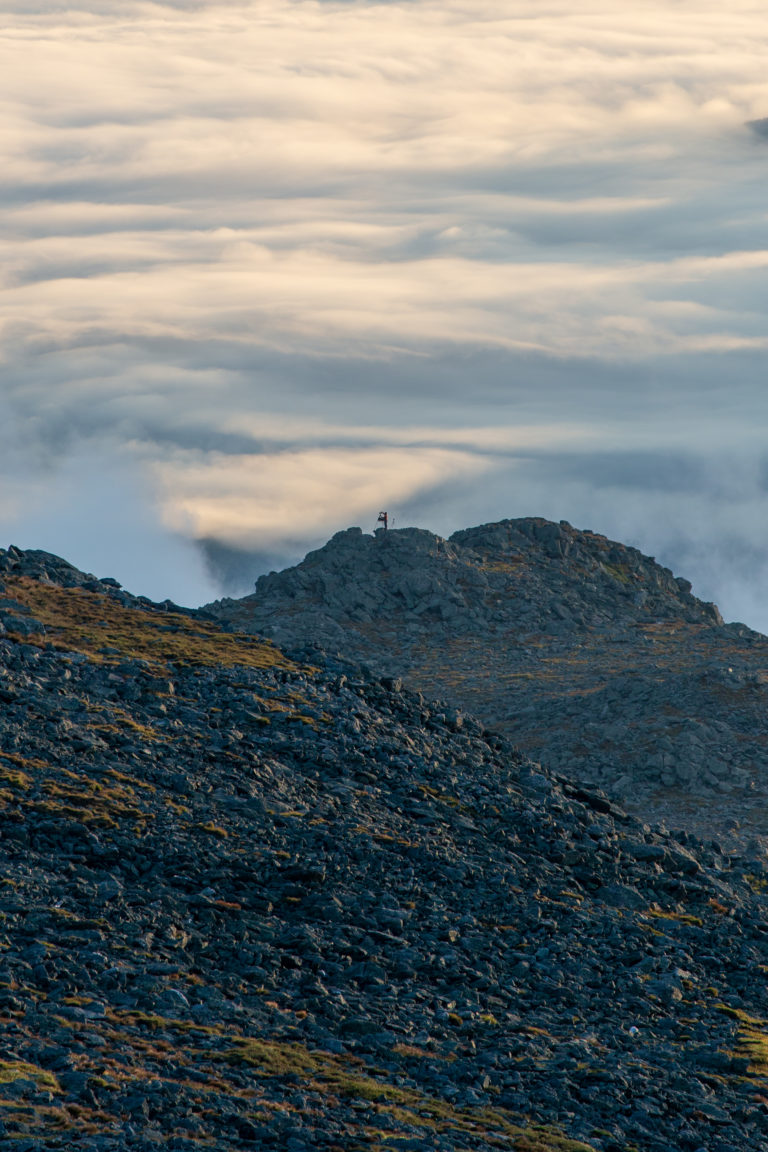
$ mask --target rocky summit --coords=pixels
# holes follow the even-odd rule
[[[0,1144],[13,1152],[64,1150],[347,1152],[511,1150],[524,1152],[754,1152],[768,1148],[768,905],[763,857],[727,854],[722,844],[635,819],[598,789],[540,766],[483,723],[379,675],[330,659],[312,664],[254,636],[229,632],[194,612],[137,598],[48,554],[8,549],[0,557]],[[657,595],[693,629],[718,627],[712,613],[665,580]]]
[[[504,521],[458,532],[446,540],[418,528],[364,534],[356,527],[340,533],[294,568],[260,577],[253,595],[206,606],[212,617],[243,631],[257,632],[290,647],[317,646],[367,665],[383,674],[402,675],[409,687],[446,700],[453,709],[468,710],[510,737],[524,752],[554,770],[601,787],[639,816],[673,822],[699,833],[746,843],[768,832],[768,639],[742,624],[724,624],[717,607],[694,597],[690,584],[639,551],[567,524],[529,518]]]

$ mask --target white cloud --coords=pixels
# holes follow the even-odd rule
[[[507,515],[496,460],[544,452],[671,444],[709,453],[753,444],[762,420],[768,251],[764,141],[743,125],[768,114],[761,13],[752,0],[699,0],[534,4],[532,0],[416,0],[401,4],[304,0],[211,0],[144,3],[122,0],[7,2],[0,37],[2,186],[0,224],[0,438],[8,508],[22,476],[51,489],[57,461],[116,445],[139,476],[136,500],[183,533],[251,543],[347,522],[385,499],[427,509],[449,521],[451,507]],[[590,489],[594,509],[611,522],[610,508]],[[37,524],[23,497],[16,513]]]
[[[647,290],[676,282],[666,259],[650,265],[610,248],[563,257],[519,241],[519,230],[532,213],[579,216],[681,210],[687,191],[677,161],[702,161],[702,147],[722,150],[763,94],[761,53],[750,37],[755,14],[747,3],[722,15],[714,5],[647,6],[619,17],[607,3],[589,11],[484,3],[470,13],[461,5],[272,3],[85,7],[74,14],[54,7],[11,20],[0,50],[8,95],[4,125],[7,179],[21,197],[33,195],[36,235],[29,236],[30,206],[10,215],[0,250],[9,285],[0,303],[0,321],[68,344],[99,328],[137,336],[189,338],[223,329],[232,338],[282,346],[298,339],[315,349],[330,344],[451,339],[582,355],[641,355],[643,345],[681,351],[702,345],[668,319],[642,322]],[[582,186],[596,164],[622,167],[619,193],[603,197]],[[722,278],[745,271],[746,254],[740,252],[709,272]],[[724,349],[749,339],[728,316],[720,326]],[[89,189],[95,201],[61,209],[73,188]],[[514,188],[534,175],[543,188],[527,197]],[[31,71],[18,44],[32,45],[36,68]],[[554,196],[570,179],[577,184],[571,197]],[[633,182],[626,161],[647,167]],[[488,185],[503,184],[489,206]],[[467,178],[480,186],[457,196]]]

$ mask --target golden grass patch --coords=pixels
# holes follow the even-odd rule
[[[299,1044],[240,1037],[234,1046],[220,1056],[229,1063],[250,1066],[267,1076],[300,1075],[311,1089],[330,1096],[368,1101],[376,1111],[411,1127],[430,1128],[434,1131],[480,1136],[491,1141],[501,1138],[517,1152],[593,1152],[589,1145],[571,1139],[549,1127],[533,1125],[525,1129],[512,1121],[502,1109],[460,1109],[441,1099],[428,1096],[418,1090],[396,1086],[375,1078],[376,1071],[351,1058],[308,1049]]]
[[[26,1080],[34,1082],[39,1086],[55,1092],[61,1092],[61,1088],[57,1079],[54,1074],[30,1063],[0,1061],[0,1085],[13,1083],[20,1080]]]
[[[7,593],[27,606],[46,629],[45,640],[61,650],[83,652],[96,662],[115,663],[122,659],[142,659],[157,667],[170,664],[296,669],[296,665],[286,657],[269,641],[248,635],[223,632],[218,625],[171,612],[165,613],[130,607],[126,608],[105,595],[78,588],[68,589],[44,585],[30,578],[18,576],[5,579]]]

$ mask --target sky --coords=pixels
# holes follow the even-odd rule
[[[613,0],[411,0],[399,3],[358,0],[183,0],[155,4],[116,0],[0,0],[0,545],[46,548],[99,575],[114,575],[133,591],[190,604],[249,591],[258,573],[286,565],[349,524],[373,530],[379,511],[441,533],[506,517],[539,515],[598,531],[655,555],[733,618],[768,631],[768,324],[768,82],[764,6],[663,0],[617,6]]]

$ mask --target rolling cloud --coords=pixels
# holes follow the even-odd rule
[[[351,521],[372,527],[380,506],[441,531],[508,515],[543,514],[630,540],[683,572],[729,613],[768,629],[760,590],[768,573],[764,452],[768,233],[762,16],[752,3],[650,2],[627,12],[604,0],[590,5],[413,0],[404,4],[281,0],[159,3],[27,1],[7,4],[0,42],[2,185],[0,197],[0,526],[7,541],[50,548],[152,595],[194,601],[246,587],[261,568],[288,561]]]

